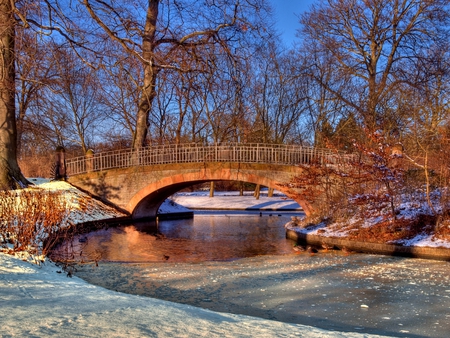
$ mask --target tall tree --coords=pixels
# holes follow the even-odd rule
[[[17,162],[17,130],[15,112],[15,31],[16,21],[14,17],[14,1],[8,0],[0,0],[0,189],[8,189],[20,187],[28,184],[21,172]]]
[[[40,41],[39,37],[26,30],[19,30],[17,33],[15,48],[16,52],[16,112],[18,139],[18,147],[19,159],[22,154],[22,150],[28,152],[36,146],[33,141],[41,136],[42,130],[37,131],[35,127],[38,123],[39,119],[34,119],[29,117],[31,110],[39,110],[38,106],[42,101],[43,90],[55,79],[54,66],[55,59],[52,56],[53,45]]]
[[[16,59],[15,46],[15,40],[20,36],[25,36],[25,34],[16,34],[16,30],[37,27],[37,33],[47,37],[51,32],[56,32],[74,47],[77,43],[71,36],[75,32],[73,23],[59,10],[65,6],[57,6],[57,0],[48,0],[36,1],[0,0],[0,188],[7,189],[21,187],[29,184],[21,172],[17,162],[17,141],[18,137],[17,130],[15,101],[16,85],[16,70],[15,63]]]
[[[314,45],[310,45],[307,51],[302,51],[297,55],[298,63],[297,69],[294,71],[303,83],[308,113],[305,117],[305,129],[304,136],[312,145],[320,147],[327,146],[324,142],[330,135],[329,132],[334,129],[338,120],[347,115],[349,109],[346,105],[335,93],[347,93],[352,91],[348,78],[341,73],[337,73],[330,54],[319,50]]]
[[[74,53],[71,48],[54,48],[53,54],[55,61],[54,63],[55,71],[58,77],[51,85],[47,95],[46,100],[50,108],[45,113],[55,114],[61,117],[66,126],[64,137],[72,143],[80,145],[84,154],[92,145],[94,141],[94,135],[100,136],[103,122],[106,120],[104,108],[101,104],[99,90],[101,86],[99,79],[95,71],[86,67]]]
[[[275,43],[271,42],[266,50],[261,52],[257,61],[258,66],[254,68],[254,74],[252,82],[252,86],[253,94],[250,99],[253,108],[256,113],[253,140],[266,143],[283,143],[289,141],[298,141],[298,137],[294,137],[294,128],[304,112],[306,107],[306,95],[305,88],[302,83],[304,80],[292,71],[296,62],[290,53],[283,53],[277,49]]]

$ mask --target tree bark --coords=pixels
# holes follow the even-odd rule
[[[260,196],[260,191],[261,187],[260,184],[257,184],[254,191],[254,198],[255,196],[256,200],[259,200]]]
[[[209,197],[212,197],[210,198],[214,197],[214,188],[215,184],[214,186],[214,181],[211,181],[210,184],[210,188]]]
[[[147,134],[149,126],[149,115],[152,108],[153,100],[156,95],[156,91],[155,87],[157,75],[157,70],[154,64],[154,57],[155,39],[157,20],[159,12],[159,0],[150,0],[147,13],[142,45],[142,52],[144,72],[143,86],[138,108],[135,133],[133,143],[133,148],[137,149],[146,145]]]
[[[17,162],[17,130],[15,114],[15,59],[14,50],[15,22],[10,0],[0,0],[0,189],[14,189],[28,185],[27,181],[22,174]]]

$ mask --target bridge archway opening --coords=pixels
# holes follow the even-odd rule
[[[157,217],[159,208],[165,200],[174,194],[182,190],[195,185],[211,182],[228,181],[237,181],[233,179],[215,178],[186,180],[186,176],[182,178],[182,181],[178,182],[177,178],[171,177],[173,178],[167,178],[159,182],[149,184],[138,192],[129,202],[127,209],[131,211],[132,218],[137,219],[152,219]],[[264,177],[258,177],[260,178],[252,179],[240,180],[240,182],[256,184],[279,190],[283,193],[287,193],[288,189]],[[306,200],[297,198],[295,200],[304,210],[309,210],[310,206]]]
[[[132,216],[134,219],[151,218],[156,218],[158,215],[158,211],[163,202],[168,198],[177,192],[187,188],[194,185],[199,184],[210,182],[212,180],[202,180],[198,181],[188,182],[179,183],[163,187],[155,191],[151,192],[140,201],[132,211]]]

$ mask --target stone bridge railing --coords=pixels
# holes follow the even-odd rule
[[[187,144],[165,145],[142,148],[137,150],[127,149],[99,153],[95,154],[89,153],[84,156],[72,158],[66,161],[66,167],[69,175],[76,175],[94,171],[98,171],[135,166],[141,166],[176,163],[232,162],[239,163],[261,163],[285,165],[293,165],[313,163],[332,164],[346,163],[353,159],[352,155],[341,154],[325,149],[295,145],[269,144],[235,144],[213,145]]]

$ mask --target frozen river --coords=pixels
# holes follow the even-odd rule
[[[217,311],[244,314],[286,322],[310,325],[331,330],[364,332],[402,337],[448,337],[450,330],[450,263],[437,261],[356,254],[346,255],[339,251],[320,252],[312,256],[306,253],[297,254],[292,249],[293,243],[285,239],[283,224],[291,217],[256,213],[248,217],[234,214],[213,216],[207,214],[196,216],[193,220],[160,222],[157,229],[150,226],[131,226],[111,229],[89,234],[83,243],[83,255],[96,256],[99,261],[98,267],[93,264],[80,265],[76,275],[92,283],[114,290],[188,304]]]

